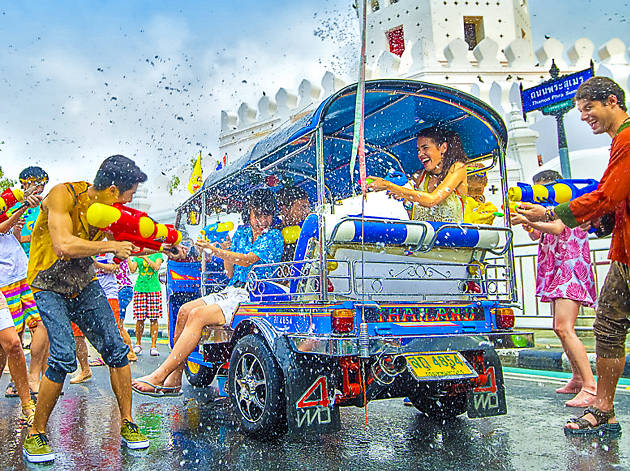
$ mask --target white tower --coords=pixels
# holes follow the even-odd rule
[[[438,63],[445,63],[444,45],[458,38],[464,39],[472,59],[472,51],[483,39],[490,38],[497,44],[501,53],[515,39],[524,39],[529,49],[529,55],[533,56],[533,51],[529,13],[526,0],[368,0],[368,62],[376,61],[379,51],[388,51],[399,56],[407,49],[415,44],[416,49],[415,54],[424,57],[424,66],[430,68]]]

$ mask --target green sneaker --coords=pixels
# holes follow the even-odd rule
[[[38,434],[28,435],[23,444],[23,454],[27,461],[34,463],[40,463],[54,461],[55,457],[55,453],[53,452],[45,433],[40,433]]]
[[[149,447],[150,443],[147,437],[139,431],[138,425],[125,419],[121,428],[121,435],[122,441],[124,445],[131,449],[144,449]]]

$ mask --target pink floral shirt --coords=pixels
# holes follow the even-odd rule
[[[562,298],[575,300],[586,306],[593,307],[596,303],[596,290],[587,233],[578,227],[573,229],[566,227],[560,235],[543,234],[538,249],[537,289],[536,294],[540,297],[542,302],[549,302],[554,299]]]
[[[118,272],[116,274],[116,279],[118,283],[118,288],[119,290],[124,287],[127,286],[133,287],[133,284],[130,278],[130,274],[128,266],[127,260],[125,260],[120,263]]]

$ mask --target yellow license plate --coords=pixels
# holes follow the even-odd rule
[[[426,379],[431,378],[438,379],[451,379],[473,377],[478,376],[476,372],[471,368],[462,355],[458,352],[433,352],[431,353],[414,353],[405,355],[408,367],[416,379]]]

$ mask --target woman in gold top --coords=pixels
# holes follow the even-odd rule
[[[414,203],[410,219],[447,222],[462,222],[464,218],[464,204],[463,199],[467,193],[467,178],[466,165],[467,157],[463,149],[459,136],[455,132],[433,127],[422,130],[417,138],[417,145],[418,157],[425,169],[413,175],[411,181],[413,188],[399,186],[381,178],[370,176],[373,181],[369,184],[369,188],[376,190],[386,190],[395,197]]]

